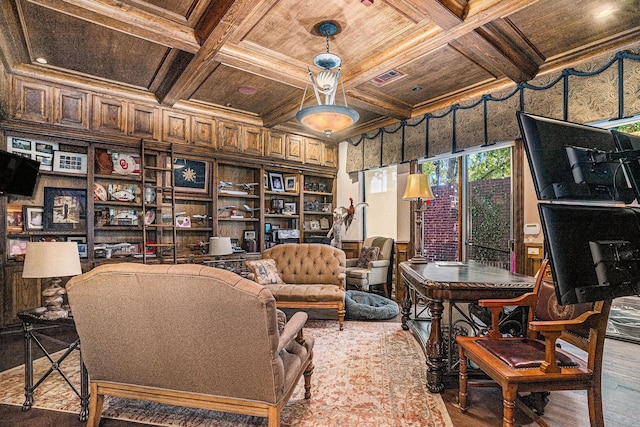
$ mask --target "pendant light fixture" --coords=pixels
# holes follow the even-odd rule
[[[297,120],[310,129],[324,133],[328,138],[335,132],[339,132],[355,124],[359,119],[358,112],[347,106],[346,97],[341,80],[341,58],[337,55],[330,53],[329,48],[329,37],[337,33],[337,25],[332,22],[323,22],[318,27],[318,32],[326,38],[326,52],[320,53],[314,57],[314,64],[322,69],[315,78],[308,66],[309,79],[314,91],[317,104],[302,109],[309,84],[305,88],[299,111],[296,115]],[[336,105],[336,93],[339,85],[342,86],[344,105]]]

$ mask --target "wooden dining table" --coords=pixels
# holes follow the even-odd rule
[[[474,303],[482,299],[499,299],[516,297],[532,290],[534,285],[534,277],[513,273],[507,270],[472,261],[464,263],[447,262],[412,263],[408,261],[400,263],[400,273],[403,281],[408,290],[402,302],[402,328],[412,332],[421,345],[425,354],[427,367],[427,386],[430,392],[441,393],[445,387],[444,380],[446,376],[453,380],[457,380],[457,371],[453,362],[457,357],[455,350],[455,337],[453,331],[453,308],[458,308],[459,303]],[[481,333],[483,329],[472,324],[476,320],[458,310],[466,319],[474,333]],[[445,326],[442,320],[445,304],[448,304],[449,315]],[[418,301],[423,308],[416,309]],[[428,316],[421,314],[428,311]]]

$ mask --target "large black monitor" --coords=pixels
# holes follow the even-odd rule
[[[11,194],[31,197],[35,188],[39,170],[40,162],[19,155],[14,153],[5,152],[0,150],[0,195],[5,194]]]
[[[613,135],[607,130],[590,126],[544,117],[518,111],[517,117],[532,175],[537,198],[541,200],[575,200],[631,203],[635,197],[635,193],[628,182],[622,162],[616,161],[597,162],[593,160],[599,154],[604,154],[616,151]]]
[[[557,298],[562,305],[605,300],[620,297],[640,294],[640,208],[625,207],[539,203],[539,209],[545,240],[546,249],[551,265]]]

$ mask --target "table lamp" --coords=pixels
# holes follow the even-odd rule
[[[82,274],[77,242],[28,242],[26,252],[22,276],[24,278],[50,279],[47,287],[43,289],[42,294],[47,311],[46,315],[52,318],[67,316],[67,310],[62,309],[63,295],[67,292],[61,285],[61,277],[72,276]]]
[[[228,255],[233,253],[230,237],[211,237],[209,241],[209,255],[219,257],[224,255]]]
[[[405,190],[403,200],[416,202],[416,234],[418,235],[417,242],[414,246],[414,256],[409,260],[413,263],[426,263],[427,261],[424,251],[424,229],[423,218],[425,201],[434,199],[428,180],[428,175],[424,174],[409,174]]]

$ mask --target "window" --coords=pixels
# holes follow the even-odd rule
[[[397,201],[397,165],[364,171],[365,199],[368,205],[364,224],[365,230],[364,236],[381,236],[397,238],[397,211],[394,204],[393,209],[390,203]]]
[[[473,260],[506,269],[512,269],[512,219],[511,146],[504,146],[463,155],[453,156],[422,162],[422,172],[429,175],[435,199],[428,204],[425,210],[424,227],[426,257],[431,260],[466,261]]]

